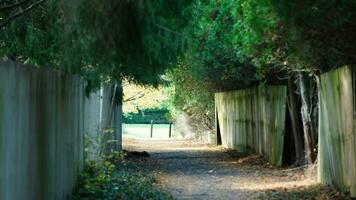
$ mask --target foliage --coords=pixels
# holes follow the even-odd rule
[[[153,178],[140,171],[136,163],[122,160],[122,154],[116,153],[108,157],[101,163],[90,162],[86,163],[84,170],[80,176],[78,186],[72,196],[72,200],[86,199],[91,200],[95,200],[134,199],[173,199],[167,194],[159,191],[153,187]]]
[[[169,124],[168,113],[169,115],[169,110],[164,108],[147,108],[149,109],[144,109],[140,110],[137,112],[124,113],[123,118],[123,123],[128,124],[150,124],[152,119],[155,124]]]
[[[209,91],[223,91],[244,88],[264,82],[276,83],[281,82],[278,78],[286,73],[282,65],[285,60],[285,52],[282,47],[284,41],[278,37],[281,34],[278,28],[277,17],[273,11],[273,7],[269,6],[268,2],[263,0],[256,1],[252,0],[233,0],[219,1],[212,0],[208,1],[195,1],[189,8],[189,13],[191,20],[189,24],[184,30],[189,44],[184,56],[180,57],[180,64],[188,65],[187,72],[191,74],[194,81],[198,80],[205,83],[204,84]]]
[[[150,109],[151,108],[162,109],[167,108],[167,98],[164,94],[164,89],[162,86],[154,87],[143,86],[126,82],[124,82],[123,87],[124,93],[123,108],[123,112],[126,113],[132,112],[133,113],[138,112],[138,110]]]
[[[356,47],[352,44],[356,37],[355,33],[356,27],[355,21],[356,19],[356,2],[344,0],[338,1],[317,0],[313,1],[285,0],[271,0],[271,4],[279,20],[289,31],[283,36],[287,38],[288,47],[291,62],[301,68],[307,68],[324,72],[337,67],[356,63]]]
[[[4,27],[13,21],[17,18],[34,9],[43,3],[46,0],[25,0],[21,1],[7,0],[2,0],[4,1],[0,1],[0,28]]]
[[[189,9],[190,21],[189,26],[186,27],[185,32],[189,45],[184,55],[180,57],[178,64],[176,68],[168,72],[167,79],[171,86],[169,90],[170,102],[170,109],[174,112],[176,116],[182,111],[188,113],[193,120],[205,125],[212,130],[214,119],[214,96],[212,92],[238,89],[247,87],[258,84],[260,82],[272,79],[267,75],[276,70],[271,63],[272,61],[271,57],[264,56],[271,51],[266,50],[263,52],[258,51],[266,42],[264,37],[265,33],[263,28],[273,27],[274,23],[274,15],[269,12],[263,5],[259,5],[256,1],[233,0],[219,1],[210,0],[208,1],[195,1]],[[277,69],[277,74],[281,73]]]
[[[40,7],[29,12],[15,20],[2,29],[0,34],[1,56],[7,56],[20,61],[38,66],[48,66],[61,69],[84,76],[89,82],[89,87],[95,87],[102,81],[120,82],[123,78],[143,84],[157,85],[160,80],[160,76],[167,67],[173,66],[176,56],[184,46],[181,35],[177,29],[186,23],[186,19],[181,16],[181,12],[191,1],[185,0],[174,3],[170,1],[138,1],[126,0],[120,1],[112,0],[98,1],[100,0],[90,1],[78,0],[74,1],[64,0],[57,1],[53,0],[48,0]]]
[[[155,85],[159,82],[159,74],[163,73],[165,68],[169,66],[174,60],[176,51],[180,47],[174,43],[169,43],[170,40],[179,40],[176,33],[169,28],[168,24],[176,22],[177,27],[181,22],[176,20],[177,9],[188,1],[182,1],[176,5],[168,4],[170,2],[164,1],[136,1],[126,0],[122,1],[106,0],[105,2],[97,0],[98,1],[84,1],[81,8],[80,25],[81,25],[80,34],[86,36],[85,41],[87,48],[83,51],[89,54],[88,61],[105,76],[110,76],[111,78],[120,80],[123,76],[130,81],[137,81],[141,83],[149,83]],[[173,21],[169,20],[173,17]]]
[[[180,63],[178,67],[168,72],[165,77],[166,80],[169,84],[165,92],[168,97],[169,95],[169,108],[172,119],[177,119],[180,115],[182,111],[187,114],[191,117],[191,121],[198,124],[199,130],[195,130],[198,132],[204,132],[207,130],[212,130],[214,126],[214,97],[213,93],[209,91],[209,88],[205,85],[203,81],[198,80],[194,80],[194,79],[191,73],[189,73],[189,65],[187,65]]]
[[[356,52],[353,43],[355,39],[356,3],[352,1],[335,1],[317,0],[313,1],[285,0],[228,0],[222,1],[210,0],[206,1],[198,0],[193,2],[186,13],[191,20],[189,24],[184,30],[185,35],[189,44],[184,55],[180,57],[177,69],[170,71],[171,93],[171,104],[177,109],[183,111],[198,109],[194,113],[212,112],[212,103],[206,103],[213,100],[212,92],[238,89],[261,83],[280,84],[285,84],[286,80],[296,72],[301,70],[306,71],[310,74],[315,74],[348,64],[354,65]]]
[[[15,20],[2,29],[0,33],[0,54],[15,58],[21,61],[39,66],[49,66],[84,75],[90,81],[90,85],[97,85],[99,81],[121,81],[123,77],[134,82],[157,85],[166,69],[176,65],[176,57],[184,53],[183,60],[190,65],[189,73],[192,73],[194,80],[203,80],[212,91],[242,88],[263,81],[274,81],[289,71],[296,69],[308,69],[326,71],[332,68],[355,63],[356,48],[352,44],[355,39],[356,2],[346,0],[338,1],[317,0],[313,1],[281,0],[232,0],[218,1],[214,0],[176,1],[172,0],[146,1],[142,0],[136,1],[129,0],[119,1],[110,0],[100,1],[87,1],[49,0]],[[4,17],[7,13],[3,10],[0,14]]]
[[[183,59],[184,64],[188,64],[191,69],[190,72],[193,76],[194,79],[198,79],[204,81],[207,86],[213,90],[221,90],[231,89],[235,87],[245,87],[251,84],[255,81],[255,67],[251,65],[249,57],[242,56],[240,50],[240,46],[236,43],[231,42],[235,39],[234,24],[234,17],[232,11],[236,6],[230,6],[235,2],[231,1],[199,1],[191,8],[193,17],[188,30],[190,41],[190,47]]]
[[[308,69],[312,74],[319,70],[324,71],[334,68],[355,63],[355,47],[351,44],[355,39],[355,26],[356,14],[355,9],[356,3],[352,1],[334,1],[318,0],[314,1],[280,0],[228,0],[222,1],[210,0],[208,1],[195,1],[190,8],[191,22],[185,30],[191,44],[185,53],[189,55],[189,60],[184,58],[189,66],[189,71],[193,74],[193,78],[205,81],[211,91],[222,90],[228,90],[248,87],[249,85],[261,82],[280,83],[295,70]]]
[[[48,61],[54,61],[58,58],[55,54],[54,51],[59,48],[60,36],[57,34],[63,26],[59,26],[59,22],[57,25],[57,16],[52,15],[52,13],[58,13],[60,5],[50,0],[48,3],[42,4],[42,6],[33,10],[26,14],[11,22],[0,31],[0,43],[1,47],[0,54],[2,56],[7,56],[25,63],[29,63],[37,66],[51,64],[53,63]],[[57,26],[52,26],[55,22]]]

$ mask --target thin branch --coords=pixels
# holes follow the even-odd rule
[[[11,4],[11,1],[9,0],[2,0],[1,2],[0,0],[0,4]]]
[[[30,1],[31,0],[23,0],[23,1],[11,4],[6,5],[2,7],[0,7],[0,11],[2,11],[10,9],[21,6]]]
[[[0,24],[0,28],[3,28],[4,27],[13,20],[25,14],[35,8],[47,0],[40,0],[26,8],[27,9],[21,10],[21,11],[14,14],[9,17],[3,22]]]
[[[123,102],[127,102],[136,100],[141,98],[145,95],[144,92],[143,93],[142,91],[124,100]]]
[[[308,165],[304,165],[299,167],[282,170],[279,171],[281,172],[288,172],[302,169],[307,168],[311,166],[310,164],[306,164]]]
[[[183,33],[182,33],[172,30],[167,27],[161,25],[155,22],[153,22],[154,24],[155,25],[159,28],[165,30],[165,31],[170,32],[177,35],[182,36],[183,36]]]

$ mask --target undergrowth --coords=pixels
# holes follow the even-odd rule
[[[104,161],[98,162],[87,162],[85,165],[84,171],[81,173],[77,187],[73,193],[72,198],[74,200],[115,200],[120,199],[124,200],[126,199],[130,200],[135,199],[139,200],[152,199],[163,200],[172,199],[172,197],[166,193],[160,191],[154,187],[154,178],[144,171],[141,170],[145,168],[140,167],[138,163],[123,160],[121,154],[117,153],[104,159]]]
[[[342,193],[330,187],[326,186],[318,185],[314,185],[316,186],[308,187],[297,187],[291,190],[287,190],[286,188],[280,188],[266,191],[266,199],[273,200],[297,200],[301,199],[306,200],[350,200],[352,199],[349,194]]]

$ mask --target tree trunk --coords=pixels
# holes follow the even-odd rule
[[[313,120],[312,116],[313,112],[313,101],[314,93],[313,84],[315,84],[313,79],[312,78],[308,79],[306,74],[302,72],[301,71],[298,75],[300,95],[302,104],[301,109],[302,119],[303,123],[304,135],[305,149],[307,162],[310,164],[315,162],[316,156],[316,133],[315,123],[311,120]]]
[[[301,165],[305,163],[304,156],[304,151],[303,144],[304,146],[303,139],[303,132],[301,122],[300,124],[301,120],[299,109],[298,97],[295,93],[297,89],[297,88],[294,82],[294,76],[293,76],[288,79],[288,88],[289,94],[287,102],[288,102],[288,106],[291,122],[292,130],[294,141],[296,153],[296,163],[297,165]]]

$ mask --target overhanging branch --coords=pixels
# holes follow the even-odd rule
[[[4,27],[9,23],[15,19],[27,13],[41,4],[47,0],[40,0],[30,5],[26,8],[14,13],[14,14],[11,15],[6,19],[2,22],[0,24],[0,28],[3,28]]]
[[[125,102],[134,101],[141,98],[145,95],[144,92],[140,91],[142,92],[139,92],[124,100],[122,101]]]
[[[4,4],[4,6],[0,7],[0,11],[3,11],[15,8],[23,5],[30,1],[31,0],[23,0],[23,1],[10,4],[7,2],[5,6]]]

